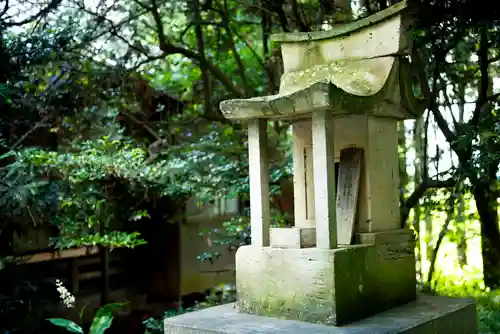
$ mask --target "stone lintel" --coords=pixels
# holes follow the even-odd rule
[[[357,233],[355,239],[357,244],[390,244],[400,244],[410,246],[414,243],[415,239],[415,235],[413,231],[408,229],[397,229],[397,230],[377,232]]]
[[[468,334],[478,334],[476,305],[474,299],[460,299],[432,296],[421,296],[414,302],[387,311],[345,326],[338,327],[265,317],[241,313],[237,312],[234,303],[210,308],[166,319],[164,323],[165,334],[302,334],[306,333],[315,334],[409,334],[451,334],[455,333]]]
[[[289,228],[271,228],[270,233],[270,243],[271,247],[276,248],[305,248],[312,247],[316,246],[316,227],[291,227]]]

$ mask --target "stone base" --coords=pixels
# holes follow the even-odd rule
[[[286,319],[340,326],[415,300],[416,296],[416,285],[415,262],[412,237],[404,230],[392,232],[368,233],[358,237],[360,244],[331,250],[314,248],[284,249],[269,247],[242,246],[237,250],[236,260],[237,308],[244,313]]]
[[[165,334],[296,334],[310,333],[315,334],[390,334],[404,333],[413,334],[478,334],[475,301],[467,299],[456,299],[441,297],[422,296],[415,302],[410,303],[342,327],[337,327],[299,322],[238,313],[234,304],[224,305],[165,319]]]

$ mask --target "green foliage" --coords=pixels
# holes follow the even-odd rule
[[[146,329],[145,334],[160,334],[164,333],[164,319],[196,311],[200,310],[200,305],[189,308],[185,308],[179,307],[179,310],[169,310],[164,313],[163,317],[149,317],[142,322]]]
[[[180,307],[176,310],[169,310],[164,313],[163,317],[159,318],[153,317],[147,318],[143,323],[146,328],[145,334],[159,334],[164,333],[164,320],[168,318],[191,312],[197,311],[206,308],[233,302],[236,302],[236,291],[234,285],[226,284],[221,284],[213,288],[211,294],[207,296],[205,301],[197,304],[193,307],[187,308]]]
[[[98,309],[92,321],[88,334],[104,334],[106,330],[110,328],[114,318],[113,313],[121,309],[125,304],[123,303],[112,303],[103,306]],[[57,326],[61,327],[65,329],[69,332],[84,334],[83,328],[78,325],[72,321],[66,319],[56,318],[52,318],[47,320]]]
[[[236,251],[238,247],[251,244],[251,234],[249,210],[246,210],[246,214],[235,216],[222,223],[222,228],[206,229],[200,231],[199,235],[209,241],[212,246],[224,246],[229,250]],[[271,227],[285,227],[291,219],[278,210],[273,210],[273,213],[271,217]],[[221,254],[217,251],[208,251],[201,254],[197,257],[200,262],[208,261],[212,264]]]
[[[119,191],[128,191],[133,194],[143,194],[150,184],[160,191],[166,191],[169,182],[164,168],[154,164],[147,164],[145,151],[118,140],[112,140],[106,137],[97,141],[86,141],[72,151],[64,153],[39,149],[27,149],[17,152],[15,162],[10,165],[4,180],[9,187],[5,191],[2,201],[12,207],[16,204],[19,209],[37,203],[46,203],[33,207],[37,215],[50,219],[51,223],[57,226],[61,235],[54,241],[56,246],[62,248],[77,246],[103,245],[109,247],[134,247],[143,243],[136,232],[126,233],[118,230],[122,222],[135,221],[148,214],[144,211],[120,206],[122,197]],[[47,212],[47,207],[54,208]]]
[[[68,332],[77,333],[83,334],[84,333],[82,328],[78,325],[72,321],[70,320],[59,318],[50,318],[52,319],[48,319],[48,321],[55,325],[63,328],[67,330]]]
[[[467,277],[449,275],[440,279],[436,282],[437,294],[454,297],[458,297],[475,298],[477,303],[478,321],[479,332],[483,334],[494,334],[500,332],[500,290],[490,290],[486,288],[480,275],[467,275]]]

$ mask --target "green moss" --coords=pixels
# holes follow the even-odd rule
[[[295,320],[307,322],[334,325],[336,321],[335,304],[333,300],[318,299],[310,297],[304,296],[287,299],[281,299],[270,296],[266,296],[259,301],[255,301],[251,299],[242,302],[238,302],[237,307],[241,312],[276,318],[290,320]]]
[[[303,70],[285,73],[281,80],[281,94],[289,94],[308,87],[316,83],[331,83],[337,86],[349,94],[366,97],[373,95],[380,91],[385,85],[389,71],[384,75],[383,71],[380,71],[381,66],[393,61],[390,57],[385,60],[338,60],[325,65],[308,66],[308,68]]]

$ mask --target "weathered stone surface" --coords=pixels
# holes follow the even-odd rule
[[[273,40],[281,45],[285,73],[292,71],[303,70],[318,65],[324,65],[340,59],[360,59],[375,58],[390,55],[400,55],[406,53],[410,50],[412,41],[410,26],[413,20],[407,5],[407,1],[402,1],[397,4],[366,18],[353,22],[341,25],[328,31],[277,34],[272,36]]]
[[[221,102],[220,107],[225,117],[229,119],[246,119],[265,118],[274,119],[310,117],[315,110],[329,110],[335,117],[357,114],[364,114],[402,119],[416,118],[425,110],[425,101],[419,92],[419,85],[408,61],[403,58],[385,57],[381,58],[352,61],[341,60],[330,64],[313,67],[306,70],[290,73],[283,76],[280,90],[280,94],[248,99],[235,99]]]
[[[337,327],[264,317],[260,316],[238,313],[233,304],[215,307],[171,318],[165,319],[165,334],[299,334],[309,333],[314,334],[396,334],[400,333],[415,334],[478,334],[477,325],[475,302],[469,299],[454,299],[443,297],[420,296],[416,301],[342,327]]]
[[[236,275],[238,294],[238,309],[245,313],[316,323],[339,325],[360,319],[415,299],[415,275],[410,279],[407,272],[415,263],[413,257],[405,257],[392,261],[378,255],[381,251],[378,245],[354,245],[349,247],[330,250],[324,250],[315,248],[291,249],[264,248],[248,246],[240,247],[236,255]]]
[[[288,227],[286,228],[271,228],[270,233],[270,246],[274,248],[301,248],[314,247],[316,244],[316,227]]]
[[[367,245],[375,245],[377,252],[377,275],[376,290],[381,292],[380,299],[385,303],[391,305],[400,305],[416,298],[417,293],[416,286],[416,267],[414,251],[415,249],[415,241],[413,231],[403,229],[393,231],[366,233],[359,233],[355,235],[355,243]]]
[[[296,121],[292,126],[292,141],[293,179],[294,215],[294,223],[296,227],[316,227],[315,216],[314,181],[314,176],[312,140],[312,119]]]
[[[304,69],[286,73],[282,76],[280,84],[280,95],[290,94],[304,89],[315,83],[321,82],[330,83],[342,90],[344,92],[356,96],[365,97],[374,95],[383,89],[395,64],[395,57],[382,57],[357,60],[348,60],[342,59],[326,64],[315,65]]]
[[[336,194],[336,207],[337,229],[337,236],[338,244],[344,245],[348,245],[352,244],[356,219],[359,207],[358,202],[363,159],[364,151],[359,148],[352,147],[343,149],[340,155],[339,164],[338,179],[337,183],[338,187]]]

